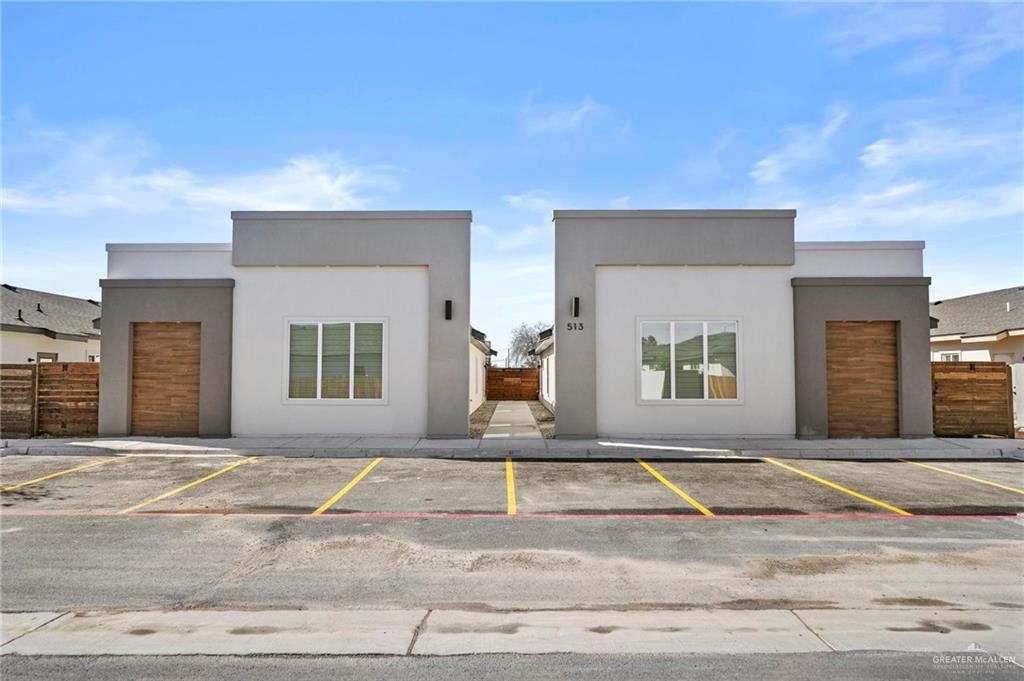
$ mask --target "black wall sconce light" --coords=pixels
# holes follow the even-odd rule
[[[452,320],[453,316],[453,305],[452,300],[445,300],[444,312],[445,316],[445,320]]]
[[[571,301],[571,311],[572,317],[577,318],[580,316],[580,297],[573,297]]]

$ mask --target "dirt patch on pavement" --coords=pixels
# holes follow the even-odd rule
[[[469,436],[472,438],[481,438],[486,430],[496,408],[498,402],[493,400],[489,400],[482,403],[481,406],[470,415],[470,431]]]
[[[965,567],[985,565],[985,561],[978,557],[957,553],[916,554],[894,553],[892,554],[855,554],[839,556],[817,556],[813,555],[782,559],[770,559],[757,561],[751,569],[747,572],[747,576],[757,579],[773,579],[780,576],[805,576],[810,577],[841,572],[851,568],[869,568],[900,565],[915,565],[924,563],[944,566]]]
[[[969,631],[990,631],[992,627],[984,623],[960,620],[948,622],[938,622],[928,619],[918,621],[918,626],[912,627],[887,627],[887,631],[898,632],[912,632],[935,633],[945,634],[949,633],[954,629]]]
[[[871,602],[882,605],[894,605],[912,607],[957,607],[957,604],[938,599],[919,597],[883,597],[874,599]]]

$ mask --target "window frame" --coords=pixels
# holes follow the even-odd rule
[[[681,316],[664,315],[660,316],[636,316],[634,331],[634,357],[633,372],[635,384],[635,403],[640,406],[739,406],[744,404],[745,397],[743,347],[743,319],[736,315],[702,316]],[[642,338],[643,323],[668,323],[670,331],[670,358],[674,352],[675,323],[703,323],[703,356],[705,364],[703,398],[646,399],[642,398],[642,361],[643,357]],[[732,323],[736,325],[736,398],[709,398],[709,374],[706,369],[707,365],[708,346],[707,327],[708,323]],[[669,378],[672,384],[672,394],[675,394],[675,372],[670,369]],[[670,359],[670,367],[674,365]]]
[[[961,356],[962,358],[961,351],[938,351],[939,357],[938,362],[958,362],[962,361]],[[951,359],[946,359],[946,356],[951,356],[955,354],[955,358]]]
[[[282,403],[286,405],[319,405],[328,404],[354,406],[380,406],[389,404],[389,317],[287,317],[283,319],[282,344],[282,370],[281,393]],[[349,382],[350,394],[354,395],[354,361],[355,324],[368,323],[382,323],[382,355],[381,398],[325,398],[320,396],[322,389],[322,353],[323,325],[348,323],[353,325],[350,331]],[[290,329],[291,325],[317,325],[317,396],[309,398],[290,397],[289,392],[290,368]]]

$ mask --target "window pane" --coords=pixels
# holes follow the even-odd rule
[[[383,334],[383,323],[356,323],[355,328],[354,394],[356,399],[382,399]]]
[[[675,324],[675,361],[676,399],[703,399],[704,393],[703,323],[699,322],[681,322]]]
[[[671,386],[669,373],[670,327],[668,322],[641,323],[641,399],[648,400],[671,399]]]
[[[317,360],[317,348],[318,326],[314,324],[295,324],[289,326],[290,344],[289,367],[289,382],[288,397],[293,398],[316,398],[317,382],[316,378]]]
[[[322,340],[321,383],[321,398],[349,398],[350,348],[350,333],[351,325],[347,323],[323,324]]]
[[[736,399],[738,395],[737,383],[736,324],[732,322],[708,322],[708,368],[709,380],[708,390],[710,399]]]

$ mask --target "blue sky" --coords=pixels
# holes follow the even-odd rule
[[[797,237],[803,240],[924,239],[933,299],[1019,284],[1024,280],[1024,16],[1020,5],[530,4],[2,4],[3,280],[18,285],[96,298],[108,241],[229,241],[232,209],[473,209],[473,323],[503,348],[511,326],[553,317],[551,208],[797,207]]]

